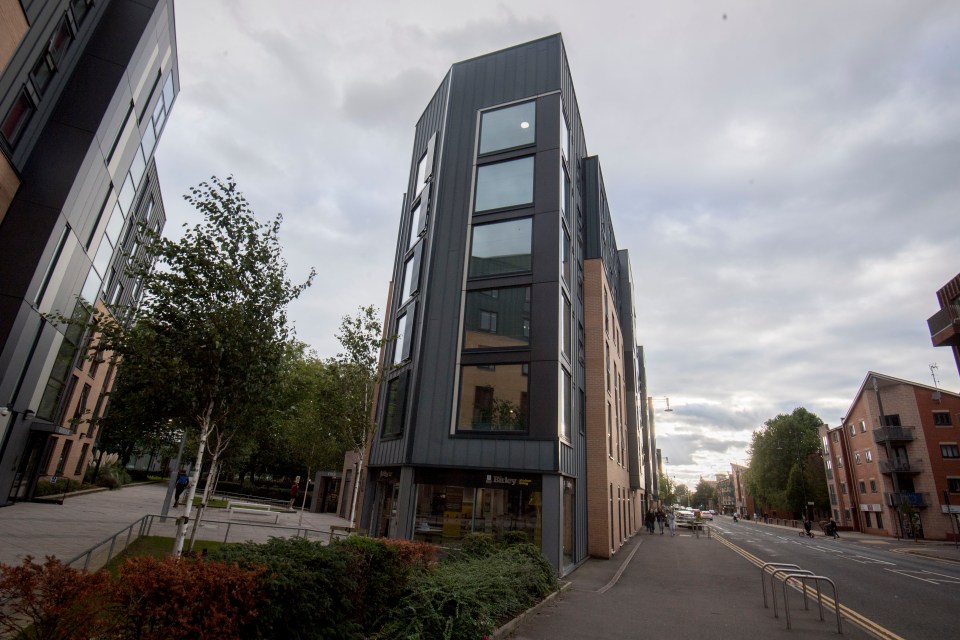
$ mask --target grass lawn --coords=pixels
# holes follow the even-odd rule
[[[143,536],[135,540],[123,551],[114,557],[105,568],[113,575],[116,575],[119,567],[127,558],[147,556],[161,558],[171,554],[176,539],[170,537],[154,536]],[[205,550],[215,550],[224,544],[218,541],[197,540],[194,545],[194,552],[199,553]],[[190,543],[186,540],[185,546]]]

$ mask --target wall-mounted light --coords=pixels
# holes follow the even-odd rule
[[[5,405],[5,406],[0,407],[0,417],[4,417],[8,416],[11,412],[11,408],[10,407]]]

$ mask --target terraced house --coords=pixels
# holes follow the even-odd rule
[[[404,197],[386,323],[391,340],[383,355],[389,372],[379,392],[376,430],[366,466],[361,526],[377,535],[442,542],[455,541],[472,530],[501,536],[520,530],[537,543],[562,574],[590,556],[609,557],[639,528],[648,499],[651,456],[643,456],[645,432],[643,364],[634,329],[633,285],[628,254],[617,246],[599,160],[589,154],[562,38],[555,35],[452,65],[416,125],[407,192]]]

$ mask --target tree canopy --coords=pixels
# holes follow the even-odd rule
[[[771,507],[800,517],[807,513],[807,502],[813,501],[818,509],[829,509],[823,465],[819,455],[820,447],[819,427],[823,424],[819,417],[801,407],[796,409],[790,414],[781,414],[765,422],[764,427],[754,432],[752,437],[750,470],[746,477],[747,487],[756,498]]]
[[[197,431],[197,458],[186,511],[188,517],[207,446],[213,450],[213,468],[234,436],[271,410],[290,335],[285,308],[312,283],[313,269],[305,281],[294,285],[288,280],[278,238],[282,217],[279,213],[270,223],[260,223],[231,177],[224,181],[214,177],[192,189],[185,198],[204,218],[177,241],[150,234],[148,251],[160,261],[156,271],[145,265],[134,266],[146,294],[131,331],[115,323],[110,316],[97,315],[94,322],[105,346],[121,357],[121,386],[132,390],[153,383],[159,396],[150,400],[162,419],[179,419],[194,425]],[[182,547],[182,530],[177,538],[177,553]],[[125,396],[135,401],[139,395],[131,392]]]

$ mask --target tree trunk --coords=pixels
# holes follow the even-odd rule
[[[186,527],[188,522],[201,473],[204,455],[210,430],[210,424],[215,400],[210,399],[199,422],[200,431],[197,455],[193,475],[186,500],[184,515],[178,519],[177,532],[173,552],[174,556],[179,557],[182,553],[186,532]]]
[[[362,447],[359,452],[360,454],[354,479],[353,494],[351,504],[350,518],[349,519],[354,526],[358,526],[355,520],[357,502],[358,498],[360,481],[363,463],[365,456],[365,447]]]

